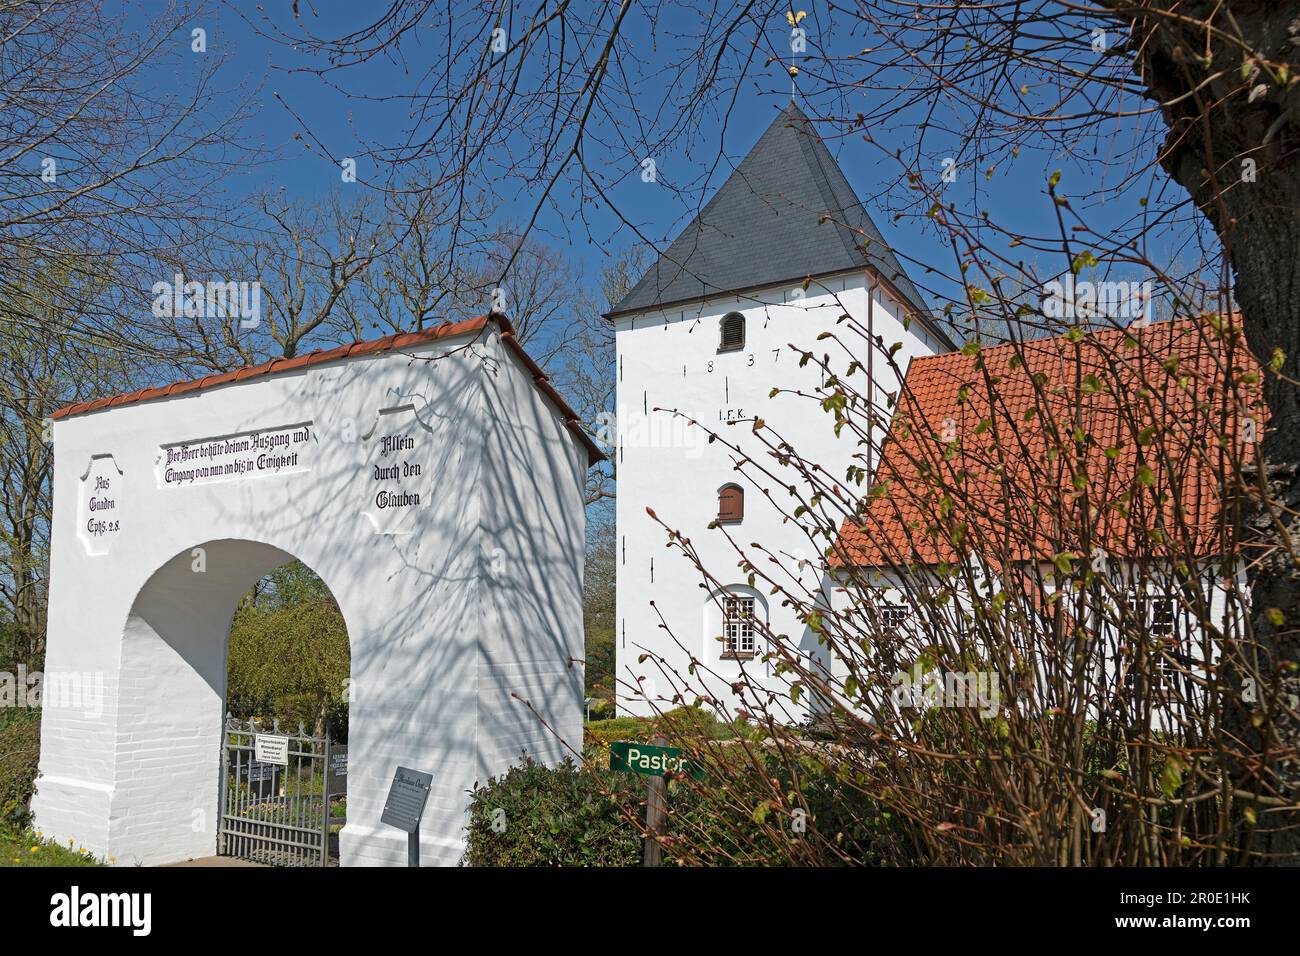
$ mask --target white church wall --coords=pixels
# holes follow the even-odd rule
[[[693,656],[708,665],[690,683],[734,711],[730,687],[744,668],[774,691],[786,692],[785,683],[760,656],[751,662],[725,660],[711,618],[717,613],[697,571],[679,553],[665,549],[666,531],[645,513],[648,506],[671,527],[689,535],[705,566],[726,585],[744,584],[745,576],[723,530],[745,548],[758,541],[790,568],[807,561],[801,580],[813,593],[821,586],[819,549],[762,496],[760,489],[738,475],[731,455],[720,443],[708,444],[703,431],[654,408],[673,409],[716,430],[769,466],[751,430],[756,416],[795,445],[801,455],[841,477],[859,449],[851,438],[835,438],[832,419],[815,401],[784,394],[770,398],[772,388],[809,390],[820,384],[820,371],[811,363],[800,369],[796,348],[830,356],[841,373],[853,358],[866,362],[867,345],[836,320],[845,312],[866,325],[868,280],[861,272],[817,280],[806,291],[796,284],[742,297],[713,298],[694,309],[638,314],[617,319],[619,442],[618,450],[618,575],[616,652],[620,713],[645,714],[655,709],[643,695],[670,709],[675,691],[654,660],[637,661],[646,652],[662,656],[668,671],[684,675]],[[882,287],[875,288],[870,321],[886,348],[899,341],[897,376],[877,354],[873,363],[879,404],[896,389],[911,357],[933,351],[921,338],[919,322],[904,330],[899,309]],[[807,657],[823,653],[792,611],[775,601],[770,609],[770,628]],[[746,491],[744,521],[715,531],[706,526],[717,517],[719,488],[730,481],[742,485]],[[733,310],[745,315],[745,346],[739,351],[718,352],[720,319]],[[852,343],[853,357],[818,334],[836,330]],[[791,511],[795,504],[777,490],[776,502]],[[807,702],[790,708],[793,720],[802,715]],[[801,484],[791,469],[788,483]]]

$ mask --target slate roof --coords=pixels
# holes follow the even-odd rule
[[[482,332],[491,321],[499,327],[502,340],[530,374],[536,387],[551,401],[569,429],[587,450],[590,466],[607,458],[582,426],[578,415],[549,382],[549,378],[517,341],[512,325],[504,315],[494,313],[455,323],[446,322],[434,327],[345,345],[292,358],[282,358],[224,373],[215,373],[204,377],[73,404],[55,411],[51,417],[57,420],[130,404],[192,393],[232,383],[298,370],[312,366],[391,351],[400,351],[447,338]]]
[[[1262,440],[1267,414],[1259,382],[1260,367],[1246,346],[1238,321],[1205,316],[1084,334],[1077,343],[1064,336],[983,349],[980,353],[921,356],[911,361],[882,452],[874,490],[861,521],[845,520],[828,564],[887,567],[958,561],[975,548],[994,565],[1053,558],[1067,551],[1082,554],[1082,508],[1095,509],[1089,532],[1090,543],[1112,556],[1215,555],[1225,479],[1255,452],[1245,446],[1245,419],[1254,418],[1255,442]]]
[[[805,114],[793,102],[782,111],[699,214],[608,316],[702,299],[723,292],[735,292],[872,266],[889,281],[928,325],[934,325],[923,300]]]

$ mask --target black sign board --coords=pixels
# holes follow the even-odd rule
[[[329,791],[331,795],[338,796],[347,793],[347,745],[335,745],[330,748],[327,771],[329,778]]]
[[[247,783],[252,796],[258,798],[268,798],[278,794],[279,786],[279,767],[273,764],[262,763],[254,760],[247,763],[235,764],[230,767],[233,774]]]
[[[396,770],[381,818],[381,822],[412,834],[417,832],[433,779],[431,774],[399,766]]]

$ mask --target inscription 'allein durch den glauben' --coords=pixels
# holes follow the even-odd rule
[[[414,530],[414,516],[428,504],[430,475],[427,459],[429,430],[410,406],[380,411],[374,426],[365,439],[370,447],[365,513],[378,534],[407,533]]]

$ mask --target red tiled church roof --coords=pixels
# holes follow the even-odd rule
[[[390,351],[400,351],[447,338],[479,333],[492,321],[498,325],[503,341],[531,374],[535,384],[557,408],[565,423],[587,449],[591,466],[606,457],[582,427],[578,415],[551,385],[547,376],[517,341],[512,325],[503,315],[495,313],[455,323],[447,322],[432,328],[355,343],[292,358],[282,358],[224,373],[216,373],[200,378],[70,405],[53,413],[52,418],[56,420],[129,404],[185,394],[236,382],[297,370],[311,366]]]
[[[1224,484],[1255,451],[1244,440],[1261,441],[1267,415],[1260,389],[1260,371],[1235,321],[1205,316],[1127,329],[1113,329],[912,359],[884,445],[873,491],[861,519],[843,522],[830,565],[901,566],[958,560],[974,549],[995,563],[1052,559],[1057,555],[1100,548],[1112,555],[1215,554]]]

